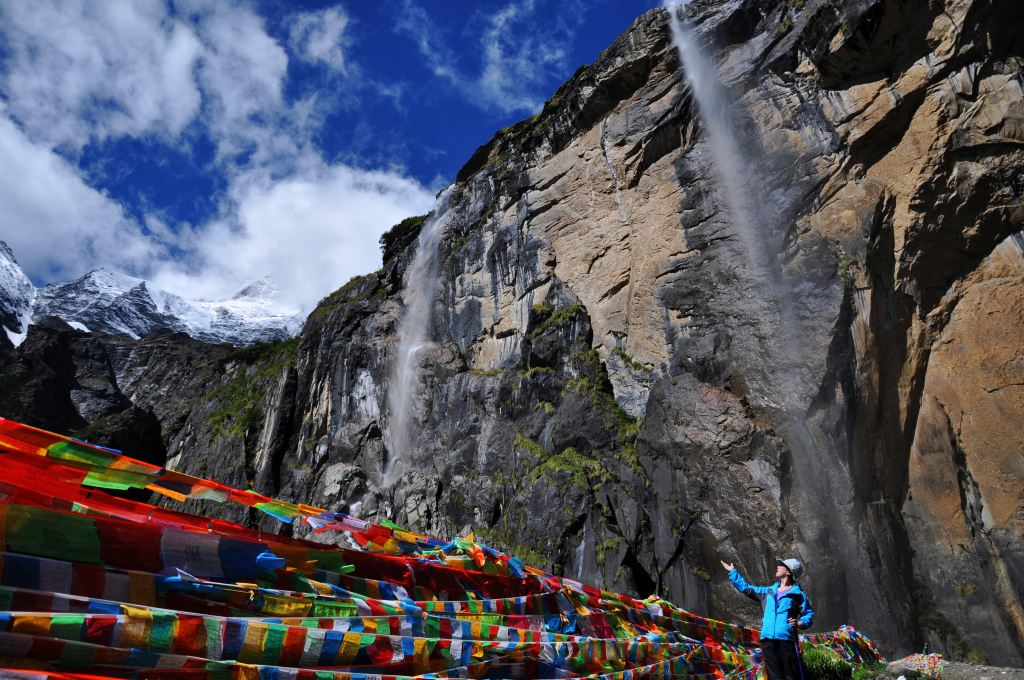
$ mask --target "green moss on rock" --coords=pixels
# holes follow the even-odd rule
[[[395,225],[381,236],[379,240],[382,250],[384,263],[386,263],[401,253],[418,235],[429,214],[406,218]]]
[[[548,330],[559,326],[573,320],[581,313],[585,313],[585,309],[582,304],[573,304],[563,308],[557,309],[545,304],[533,306],[533,319],[534,327],[530,332],[530,337],[537,338]]]

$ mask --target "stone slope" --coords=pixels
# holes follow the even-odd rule
[[[1024,198],[1020,18],[1008,2],[694,0],[691,19],[717,54],[751,145],[750,178],[770,214],[787,292],[782,296],[759,281],[722,201],[706,139],[661,11],[651,11],[555,93],[538,116],[498,132],[461,170],[451,203],[455,216],[443,238],[432,347],[422,353],[414,451],[386,451],[386,390],[409,265],[421,219],[408,220],[384,237],[384,269],[354,280],[321,302],[296,341],[235,352],[164,334],[138,341],[82,334],[54,323],[33,329],[24,345],[0,358],[0,405],[4,415],[109,441],[158,428],[143,444],[180,469],[366,517],[385,517],[442,536],[473,529],[492,542],[571,577],[643,595],[653,592],[713,616],[757,621],[758,611],[725,582],[717,560],[735,559],[750,579],[769,580],[775,556],[799,554],[823,629],[852,622],[893,654],[922,646],[1008,665],[1021,664],[1024,619],[1021,615],[1024,420],[1021,215]],[[383,489],[384,466],[400,455],[411,472]],[[798,416],[782,408],[790,397],[804,405]],[[782,308],[791,309],[791,328],[781,333]]]

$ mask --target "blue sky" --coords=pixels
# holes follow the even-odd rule
[[[447,184],[470,155],[498,129],[530,115],[581,65],[590,62],[641,13],[657,4],[654,0],[508,0],[471,2],[431,0],[264,1],[192,0],[32,0],[0,0],[0,189],[0,233],[36,285],[68,279],[102,265],[148,278],[160,287],[191,297],[224,298],[251,281],[268,275],[280,289],[281,302],[306,310],[350,277],[379,267],[379,233],[405,216],[427,212],[437,190]]]

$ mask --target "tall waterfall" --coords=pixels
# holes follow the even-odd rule
[[[689,27],[679,17],[679,12],[690,0],[665,0],[674,42],[696,102],[712,156],[715,174],[724,195],[735,231],[748,258],[756,284],[763,286],[771,298],[778,318],[769,358],[774,367],[770,381],[777,422],[792,455],[793,505],[797,530],[807,553],[817,561],[816,582],[827,584],[835,606],[832,616],[847,617],[843,609],[857,600],[846,595],[859,592],[865,601],[881,601],[878,583],[865,578],[865,573],[844,571],[840,566],[868,560],[864,547],[857,539],[857,527],[851,523],[852,513],[839,508],[852,506],[852,498],[836,490],[852,489],[852,477],[836,444],[827,433],[812,425],[806,418],[808,406],[801,394],[801,380],[796,371],[803,350],[795,307],[799,303],[783,275],[779,259],[783,246],[777,215],[768,204],[763,179],[757,172],[756,144],[743,140],[735,125],[733,108],[714,68]],[[850,582],[843,581],[843,573],[849,573]]]
[[[432,343],[433,310],[439,269],[438,255],[440,240],[447,223],[452,186],[440,193],[432,212],[421,228],[414,257],[406,274],[403,290],[404,311],[398,329],[398,349],[392,363],[387,395],[388,415],[385,439],[389,453],[384,472],[384,486],[391,486],[406,468],[415,439],[413,408],[420,384],[419,373],[419,354]]]
[[[753,164],[742,149],[740,138],[735,126],[733,109],[719,80],[714,66],[705,55],[692,32],[677,14],[689,1],[677,2],[667,0],[665,6],[669,14],[674,43],[678,51],[688,81],[697,103],[702,124],[706,132],[713,162],[713,170],[722,190],[739,237],[757,278],[776,280],[772,259],[775,253],[767,237],[772,230],[759,206],[757,181],[750,182]]]
[[[779,259],[784,246],[779,222],[780,206],[772,206],[766,188],[766,178],[760,176],[759,163],[761,156],[756,140],[745,139],[736,123],[736,109],[720,81],[715,67],[706,55],[690,27],[679,17],[679,11],[690,1],[677,2],[666,0],[673,40],[695,99],[712,158],[713,173],[722,192],[734,230],[751,271],[753,281],[770,300],[776,326],[771,330],[767,348],[774,370],[772,395],[767,399],[780,405],[784,410],[796,412],[807,407],[801,401],[796,367],[800,365],[800,332],[795,298],[789,284],[783,277]]]

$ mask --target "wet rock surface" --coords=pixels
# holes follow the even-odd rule
[[[749,623],[760,619],[756,607],[730,589],[717,561],[734,559],[749,580],[769,582],[778,555],[803,558],[820,630],[852,623],[894,656],[922,647],[1014,666],[1022,662],[1024,541],[1024,316],[1021,309],[1024,136],[1021,18],[1008,2],[694,1],[691,18],[735,97],[739,124],[758,146],[749,176],[765,203],[786,293],[763,286],[742,247],[715,180],[708,145],[661,10],[651,11],[554,94],[539,115],[497,133],[460,171],[442,244],[431,347],[421,353],[412,450],[390,452],[385,444],[387,389],[409,266],[422,220],[406,221],[384,237],[384,268],[352,281],[320,302],[296,340],[238,350],[161,332],[140,340],[81,333],[55,320],[34,325],[23,345],[0,356],[0,407],[4,416],[109,443],[227,483],[446,536],[466,531],[561,574],[643,596],[655,592],[697,611]],[[399,464],[404,472],[393,486],[382,485],[386,467]],[[272,519],[229,517],[275,529]]]

